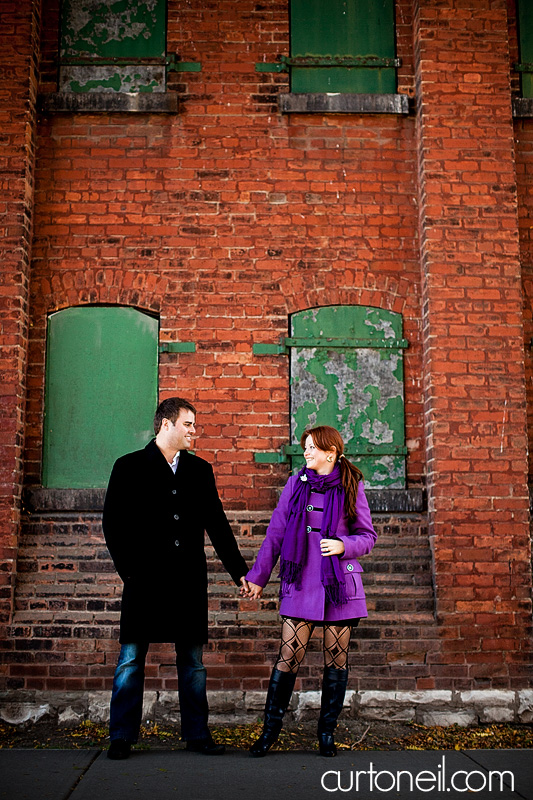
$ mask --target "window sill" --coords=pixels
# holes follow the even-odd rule
[[[38,486],[27,487],[24,493],[24,504],[27,510],[33,513],[75,512],[102,512],[106,488],[70,489],[46,488]]]
[[[178,94],[171,92],[135,93],[101,92],[75,93],[71,92],[59,92],[38,95],[38,109],[43,113],[69,112],[104,113],[115,112],[172,114],[179,112],[179,105]]]
[[[426,511],[425,492],[421,489],[365,489],[365,494],[368,501],[370,510],[374,513],[421,513]]]
[[[366,94],[344,93],[290,93],[279,95],[279,109],[281,113],[364,113],[409,115],[409,99],[407,95],[393,94]]]
[[[32,513],[91,512],[102,512],[106,490],[97,488],[89,489],[56,489],[33,486],[26,489],[24,495],[25,507]],[[372,513],[421,513],[426,511],[425,494],[422,489],[367,489],[365,493]]]
[[[518,98],[514,98],[512,102],[512,109],[514,118],[533,118],[533,98],[526,98],[520,97]]]

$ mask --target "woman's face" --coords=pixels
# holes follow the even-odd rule
[[[311,434],[305,440],[304,456],[308,468],[313,470],[320,474],[329,474],[333,469],[335,465],[334,451],[324,451],[315,446]]]

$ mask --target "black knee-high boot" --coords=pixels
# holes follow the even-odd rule
[[[267,694],[264,717],[263,732],[250,749],[250,754],[255,757],[263,757],[276,741],[282,728],[282,722],[284,714],[290,702],[296,678],[296,673],[283,672],[275,668],[272,671]]]
[[[318,735],[320,754],[327,757],[334,757],[337,752],[333,735],[336,728],[338,718],[342,710],[346,691],[348,676],[348,669],[338,669],[334,667],[324,667],[321,701],[321,710],[318,725]]]

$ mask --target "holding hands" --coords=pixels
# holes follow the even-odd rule
[[[345,546],[342,540],[334,538],[325,538],[320,540],[320,546],[321,556],[330,557],[334,555],[340,556],[344,554],[345,550]],[[263,590],[262,587],[250,581],[246,580],[245,576],[241,576],[240,596],[256,600],[261,598]]]
[[[262,596],[263,587],[246,580],[245,576],[241,577],[241,582],[240,595],[247,598],[256,600]]]

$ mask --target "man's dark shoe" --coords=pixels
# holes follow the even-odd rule
[[[329,733],[319,733],[318,735],[319,749],[320,755],[326,757],[335,757],[337,754],[337,749],[334,740],[333,734]]]
[[[186,747],[187,751],[196,752],[206,755],[221,755],[225,753],[225,746],[220,744],[215,743],[213,739],[210,736],[202,739],[189,740]]]
[[[107,758],[114,760],[122,760],[126,759],[130,756],[131,746],[126,740],[122,739],[111,740],[110,746],[107,752]]]

